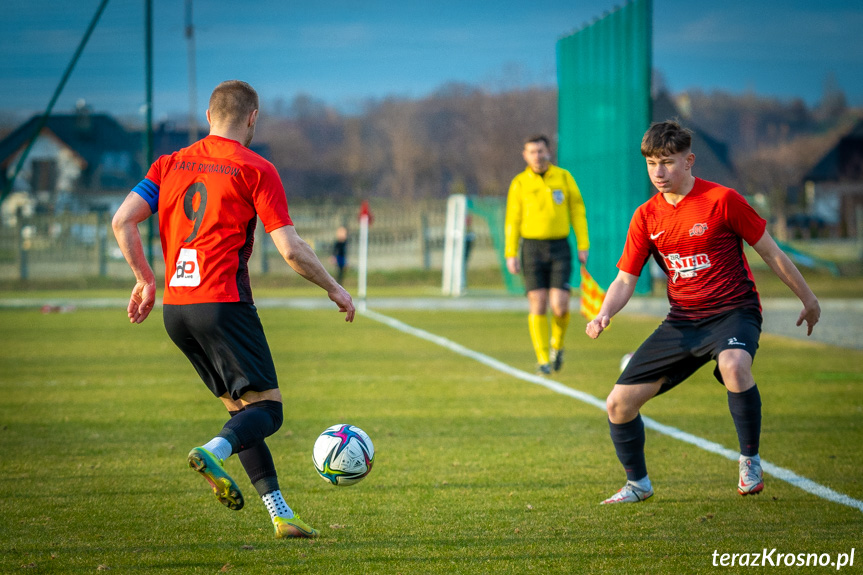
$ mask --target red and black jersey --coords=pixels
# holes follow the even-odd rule
[[[173,154],[162,156],[152,165],[145,179],[133,190],[147,201],[154,212],[159,211],[159,228],[166,269],[165,304],[183,304],[217,302],[253,302],[249,279],[248,262],[252,252],[257,217],[261,218],[267,232],[292,223],[283,186],[276,170],[271,163],[234,140],[211,135]]]
[[[760,301],[751,272],[743,251],[743,240],[752,246],[764,235],[766,223],[737,191],[696,177],[693,188],[676,206],[669,204],[659,192],[638,208],[632,218],[623,254],[616,267],[627,273],[639,275],[651,254],[668,276],[667,292],[670,305],[669,319],[699,319],[736,308],[760,308]]]

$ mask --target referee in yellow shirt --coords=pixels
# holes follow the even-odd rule
[[[522,155],[528,167],[513,179],[508,192],[505,225],[505,254],[508,270],[513,274],[523,273],[529,305],[528,325],[531,339],[538,361],[537,373],[547,375],[562,368],[564,338],[569,322],[570,278],[572,271],[572,256],[568,238],[572,226],[577,240],[578,259],[582,265],[586,264],[589,246],[585,206],[576,182],[568,171],[550,163],[551,155],[548,137],[537,135],[526,140]],[[552,313],[550,336],[547,309],[550,303]],[[521,259],[519,260],[519,244],[521,244]]]

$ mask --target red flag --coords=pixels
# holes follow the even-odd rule
[[[373,222],[373,216],[370,210],[368,200],[363,200],[361,203],[361,207],[359,217],[360,220],[362,220],[364,216],[367,217],[369,227]]]

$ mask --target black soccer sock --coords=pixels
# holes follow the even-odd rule
[[[737,431],[741,454],[747,457],[757,455],[759,450],[762,414],[761,409],[762,404],[757,385],[743,392],[737,393],[727,391],[729,409]]]
[[[230,442],[233,448],[233,453],[237,453],[255,446],[274,433],[280,428],[283,421],[282,402],[266,400],[246,405],[244,409],[233,415],[217,436],[223,437]]]
[[[240,451],[238,455],[239,459],[251,482],[261,496],[273,491],[279,490],[279,486],[276,471],[271,453],[266,443],[263,441],[256,446]]]
[[[257,445],[238,452],[238,457],[251,482],[260,496],[279,490],[279,485],[272,455],[266,443],[263,441]],[[232,419],[244,410],[228,411]]]
[[[647,476],[644,448],[645,442],[645,433],[643,421],[640,413],[632,421],[621,424],[615,424],[609,420],[610,434],[619,460],[625,469],[628,480],[637,481]]]

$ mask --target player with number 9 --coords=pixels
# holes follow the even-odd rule
[[[289,214],[285,191],[275,167],[268,161],[249,149],[258,119],[258,95],[246,82],[229,81],[219,84],[212,93],[207,114],[211,134],[188,147],[157,159],[114,215],[113,227],[119,245],[137,280],[126,311],[131,323],[142,323],[153,309],[156,297],[155,275],[146,258],[137,225],[157,212],[166,272],[163,313],[167,333],[186,356],[211,392],[223,402],[231,417],[214,439],[190,451],[187,463],[207,480],[219,501],[231,509],[240,510],[245,503],[238,485],[225,469],[224,461],[236,453],[251,482],[266,505],[277,537],[313,537],[318,533],[293,514],[281,494],[273,459],[265,440],[279,429],[283,419],[282,401],[273,361],[252,297],[248,268],[258,217],[287,263],[306,279],[324,289],[350,323],[355,311],[350,295],[330,276],[307,243],[297,234]]]

